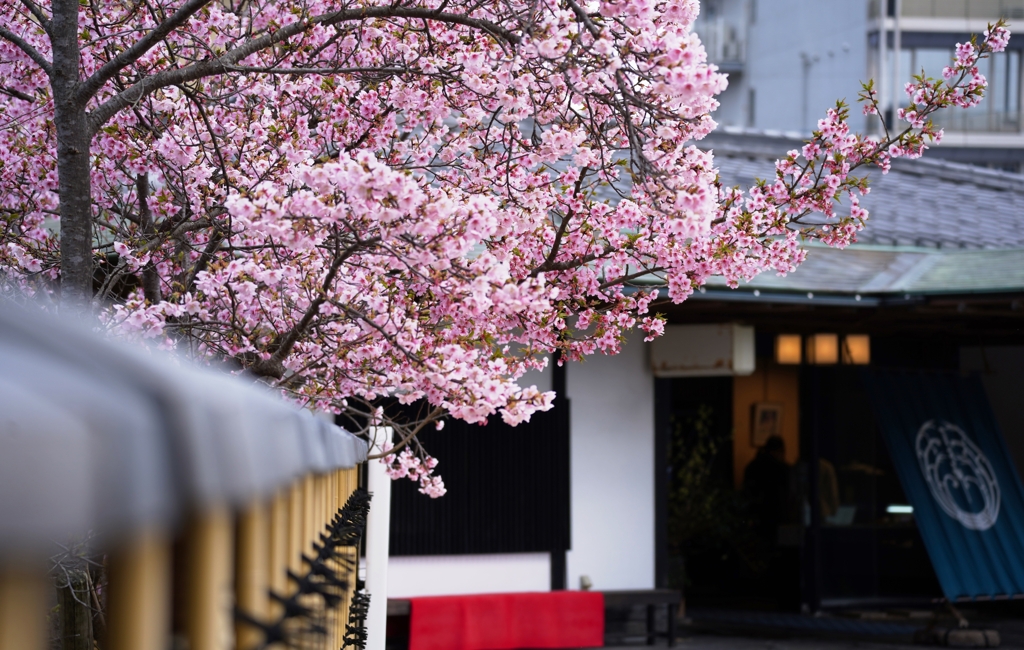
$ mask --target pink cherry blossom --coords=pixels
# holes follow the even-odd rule
[[[712,116],[727,80],[708,60],[692,25],[700,9],[697,0],[551,0],[492,3],[428,0],[418,4],[341,0],[255,0],[245,3],[175,0],[64,3],[62,11],[78,11],[77,59],[54,70],[56,53],[73,51],[51,20],[51,4],[0,0],[5,19],[0,32],[0,281],[6,291],[74,296],[102,278],[94,304],[109,331],[210,361],[228,360],[302,404],[377,425],[392,424],[403,442],[381,458],[392,477],[413,479],[432,498],[446,491],[415,432],[445,416],[480,424],[497,417],[515,425],[552,406],[553,394],[519,384],[526,371],[543,369],[554,351],[564,360],[618,352],[628,331],[639,328],[647,341],[664,333],[664,319],[656,313],[658,294],[680,303],[716,274],[734,286],[766,271],[788,273],[805,258],[802,240],[817,239],[838,247],[852,243],[868,216],[856,199],[869,188],[853,171],[868,163],[887,169],[893,157],[916,156],[941,136],[928,117],[939,108],[976,106],[986,86],[977,61],[1005,48],[1009,33],[1001,22],[988,29],[981,43],[961,43],[943,81],[919,78],[907,89],[913,103],[898,114],[910,127],[874,140],[850,132],[843,103],[826,113],[808,144],[778,163],[776,176],[746,191],[720,186],[712,153],[694,146],[716,126]],[[379,405],[382,398],[428,405],[421,419],[402,420]],[[75,268],[73,232],[92,232],[93,264]],[[88,165],[75,167],[57,134],[82,135]],[[877,114],[877,95],[869,84],[862,97],[866,113]]]

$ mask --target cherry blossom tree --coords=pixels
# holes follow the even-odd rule
[[[415,434],[444,415],[475,423],[497,414],[513,425],[550,406],[553,395],[517,383],[526,370],[543,368],[554,351],[564,359],[617,352],[628,330],[641,329],[649,340],[663,331],[663,320],[650,309],[661,288],[678,303],[713,275],[724,275],[732,286],[765,271],[788,272],[802,261],[804,238],[845,246],[868,217],[856,200],[868,187],[854,169],[920,153],[942,135],[927,118],[936,109],[977,104],[986,86],[976,62],[1005,47],[1009,32],[999,22],[979,42],[963,44],[943,80],[917,79],[901,117],[909,126],[873,139],[849,133],[843,103],[827,113],[807,146],[778,162],[777,177],[746,191],[719,185],[712,155],[695,144],[714,128],[715,96],[727,86],[691,29],[700,7],[696,0],[145,0],[0,0],[0,273],[7,293],[48,298],[65,311],[94,311],[109,329],[202,359],[225,361],[315,408],[358,415],[370,424],[392,424],[401,434],[386,459],[394,476],[410,476],[432,497],[445,491]],[[400,421],[379,406],[381,398],[426,405],[418,418]],[[869,112],[878,111],[870,84],[862,97]]]

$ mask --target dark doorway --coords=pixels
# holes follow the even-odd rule
[[[664,453],[666,476],[664,507],[666,511],[665,532],[665,566],[667,586],[684,591],[688,604],[718,604],[721,599],[734,597],[737,592],[737,562],[743,563],[735,541],[743,526],[738,495],[734,487],[732,436],[733,381],[731,377],[668,379],[658,395],[669,404],[660,406],[664,423]]]
[[[912,515],[900,513],[900,506],[908,503],[871,408],[859,369],[850,367],[806,367],[802,379],[803,428],[801,458],[818,458],[818,475],[812,479],[809,463],[801,463],[805,497],[803,506],[806,531],[804,555],[804,600],[812,609],[858,603],[924,600],[941,597],[941,591]],[[819,503],[817,512],[811,512],[810,503]]]
[[[665,379],[657,393],[663,434],[659,442],[665,475],[661,507],[665,513],[662,558],[665,586],[684,591],[688,607],[738,608],[783,611],[882,602],[921,601],[942,595],[913,517],[888,510],[907,502],[871,409],[856,367],[804,367],[800,376],[800,460],[790,470],[786,513],[766,535],[758,527],[757,495],[739,488],[745,478],[734,474],[733,438],[746,433],[734,430],[734,381],[732,377]]]

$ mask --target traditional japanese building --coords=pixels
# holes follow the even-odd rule
[[[811,246],[805,264],[785,278],[766,274],[734,290],[715,280],[682,305],[661,305],[670,322],[668,335],[652,345],[632,337],[616,357],[599,356],[536,376],[539,388],[559,390],[557,407],[517,428],[450,425],[424,441],[439,458],[449,493],[432,502],[400,482],[394,488],[389,596],[592,588],[604,590],[686,586],[688,604],[800,610],[869,602],[920,600],[951,596],[931,539],[946,534],[926,524],[907,473],[913,469],[890,434],[899,408],[886,405],[887,394],[911,403],[914,390],[937,394],[923,384],[892,379],[892,371],[959,381],[973,373],[985,391],[966,400],[965,411],[995,413],[984,427],[1001,431],[1006,450],[994,464],[1001,475],[1004,513],[1013,510],[1019,484],[1012,467],[1024,467],[1024,419],[1016,398],[1024,387],[1024,186],[1020,175],[926,159],[897,161],[888,175],[871,172],[872,190],[863,203],[872,215],[857,244],[845,250]],[[770,436],[782,438],[791,480],[788,503],[767,542],[736,533],[750,527],[749,498],[741,492],[747,467]],[[774,159],[798,144],[781,137],[721,134],[708,139],[725,183],[749,186],[756,177],[772,177]],[[722,510],[704,530],[678,525],[680,494]],[[678,468],[694,453],[705,454],[693,467],[706,472],[704,483],[681,485]],[[1012,586],[986,587],[992,597],[1014,595]],[[1024,512],[1001,515],[1008,522]]]

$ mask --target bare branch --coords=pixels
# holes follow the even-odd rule
[[[37,50],[23,39],[5,27],[0,26],[0,37],[10,42],[20,49],[34,61],[48,76],[52,76],[52,64]]]
[[[434,407],[428,415],[424,418],[410,431],[406,434],[402,435],[402,439],[386,452],[368,455],[366,460],[374,460],[382,458],[388,455],[396,454],[413,441],[426,425],[436,420],[444,413],[444,409],[440,407]]]

